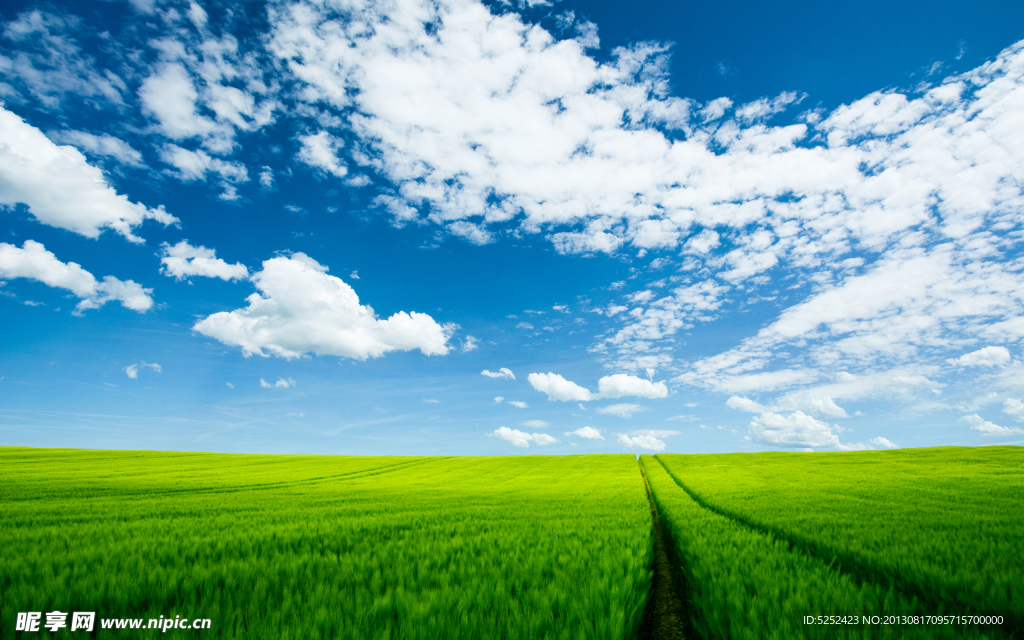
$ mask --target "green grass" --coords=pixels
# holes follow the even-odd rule
[[[98,618],[209,617],[209,631],[170,630],[178,638],[537,638],[636,638],[652,579],[651,514],[642,478],[633,455],[477,458],[282,456],[0,448],[0,638],[13,637],[17,612],[95,611]],[[801,612],[853,611],[869,614],[912,610],[929,614],[1000,611],[1020,620],[1024,565],[1024,449],[996,447],[804,454],[773,453],[642,457],[652,495],[675,548],[692,638],[910,638],[987,637],[972,627],[813,627],[802,624]],[[92,637],[109,638],[157,633],[99,629]],[[990,638],[1006,637],[1008,626],[983,630]],[[87,637],[63,630],[58,637]]]
[[[0,637],[12,637],[18,611],[96,611],[97,618],[182,616],[211,618],[210,631],[169,631],[175,637],[332,638],[631,638],[638,627],[651,578],[650,512],[634,456],[439,458],[229,455],[4,448],[0,450]],[[156,632],[100,631],[96,637],[123,637]]]
[[[1019,625],[1024,603],[1024,449],[1017,447],[911,449],[877,452],[724,454],[720,455],[658,455],[670,472],[704,504],[788,540],[823,557],[835,558],[837,563],[876,582],[891,581],[927,600],[931,609],[940,606],[951,612],[1003,611]]]
[[[986,637],[973,632],[947,627],[920,629],[884,626],[820,627],[804,625],[799,612],[856,611],[866,613],[917,609],[920,603],[888,586],[858,581],[816,558],[792,549],[786,541],[759,532],[698,505],[650,455],[641,459],[661,518],[674,539],[689,595],[692,625],[699,637],[744,639],[839,638],[938,638]]]

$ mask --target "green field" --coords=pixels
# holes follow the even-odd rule
[[[0,598],[3,607],[0,635],[12,636],[18,611],[97,611],[97,616],[153,618],[179,615],[212,619],[209,631],[167,631],[177,637],[302,638],[631,638],[639,623],[651,576],[650,510],[634,456],[463,458],[417,458],[235,455],[4,449],[0,485]],[[97,637],[126,637],[156,633],[101,630]]]
[[[0,448],[0,637],[50,637],[50,632],[15,632],[17,612],[96,611],[96,632],[59,630],[57,637],[144,638],[160,631],[102,629],[98,619],[209,618],[209,630],[170,629],[170,638],[653,638],[662,606],[645,609],[649,598],[678,604],[677,638],[1020,638],[1024,552],[1024,448],[994,447],[831,453],[641,456],[640,465],[633,455],[422,458],[408,457],[287,456]],[[802,614],[846,611],[870,614],[905,612],[945,614],[1000,612],[1007,620],[1002,626],[927,625],[818,627],[803,623]],[[649,487],[668,561],[651,583],[655,555]]]

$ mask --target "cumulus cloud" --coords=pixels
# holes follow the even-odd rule
[[[1009,362],[1011,358],[1009,350],[1005,347],[999,346],[990,346],[965,354],[958,358],[946,360],[951,364],[958,366],[984,366],[991,367],[1005,364]]]
[[[744,397],[732,396],[726,402],[727,407],[753,413],[764,413],[770,411],[770,408]]]
[[[796,411],[787,416],[771,412],[764,413],[754,418],[750,425],[747,438],[766,446],[779,446],[789,448],[807,448],[840,447],[839,437],[833,430],[839,428],[816,419],[800,411]]]
[[[1020,422],[1024,422],[1024,403],[1017,399],[1009,398],[1004,401],[1003,408],[1003,413],[1009,416],[1016,421]]]
[[[533,443],[544,446],[561,442],[548,434],[538,433],[531,434]]]
[[[179,61],[164,62],[148,77],[144,80],[139,90],[139,96],[146,111],[155,118],[162,133],[169,138],[175,140],[182,140],[199,137],[204,138],[227,138],[231,136],[230,129],[212,119],[198,113],[197,104],[199,95],[192,77],[185,65]]]
[[[130,365],[124,368],[124,370],[127,376],[132,379],[138,379],[140,370],[146,369],[150,369],[158,373],[162,373],[162,367],[156,363],[147,363],[144,361],[140,361],[140,363]]]
[[[338,160],[338,152],[341,142],[324,131],[318,133],[299,137],[301,147],[296,158],[307,165],[339,178],[345,177],[349,170]]]
[[[529,374],[528,381],[534,389],[547,394],[549,401],[590,401],[594,395],[588,390],[566,379],[560,375],[549,372],[548,374],[536,373]]]
[[[247,182],[249,177],[247,168],[240,162],[232,160],[226,160],[212,156],[203,150],[191,150],[172,144],[165,144],[161,150],[160,155],[162,160],[177,169],[176,176],[184,182],[203,181],[210,175],[216,176],[223,190],[220,199],[229,201],[238,199],[235,185]]]
[[[178,219],[164,211],[163,206],[153,209],[130,201],[111,187],[100,169],[90,164],[82,153],[73,147],[55,145],[40,131],[0,105],[0,205],[13,206],[23,202],[38,221],[47,225],[72,231],[91,238],[97,238],[104,228],[110,228],[133,242],[143,242],[131,232],[149,218],[166,225],[177,223]]]
[[[81,299],[76,308],[78,312],[101,307],[108,301],[118,301],[125,307],[142,313],[153,307],[152,289],[145,288],[131,280],[122,281],[112,276],[105,276],[101,283],[93,275],[74,262],[63,263],[41,244],[27,239],[20,248],[7,243],[0,243],[0,280],[19,278],[33,279],[52,287],[68,290]]]
[[[609,415],[614,415],[623,418],[629,418],[636,413],[638,413],[646,410],[645,407],[635,404],[622,403],[624,404],[616,404],[597,409],[597,413]]]
[[[655,399],[667,397],[668,391],[666,384],[662,381],[657,383],[627,374],[615,374],[610,376],[602,377],[599,381],[600,396],[604,398],[617,398],[625,396],[632,396]]]
[[[187,240],[183,240],[172,246],[167,243],[161,244],[163,256],[161,260],[165,274],[174,277],[179,280],[192,276],[216,277],[225,280],[247,279],[249,275],[248,269],[240,263],[230,265],[223,260],[216,258],[215,250],[201,246],[195,247],[190,245]]]
[[[871,439],[871,443],[877,446],[888,449],[895,449],[900,448],[898,445],[887,439],[883,437],[878,437]]]
[[[990,437],[1010,436],[1011,435],[1024,434],[1024,429],[1007,427],[1003,427],[983,419],[977,414],[971,414],[960,418],[959,421],[967,423],[971,429],[980,432],[983,436]]]
[[[558,374],[550,373],[533,373],[528,376],[528,380],[535,390],[547,393],[549,400],[568,401],[586,401],[602,398],[617,398],[625,396],[634,396],[648,398],[662,398],[668,395],[667,387],[664,382],[655,383],[638,377],[626,374],[616,374],[600,378],[598,382],[600,391],[597,395]]]
[[[625,434],[619,434],[617,437],[617,443],[630,449],[636,448],[653,451],[665,451],[666,443],[654,436],[648,435],[642,435],[631,437]]]
[[[290,388],[294,387],[296,383],[294,379],[290,378],[286,379],[284,378],[280,378],[273,384],[267,382],[261,378],[260,381],[260,386],[263,388]]]
[[[449,352],[448,340],[457,327],[439,324],[427,314],[401,311],[384,320],[378,318],[370,305],[361,305],[353,289],[341,279],[327,274],[327,268],[302,252],[287,257],[281,256],[263,262],[263,268],[250,278],[259,292],[247,297],[248,306],[234,311],[215,313],[196,323],[192,329],[204,335],[241,348],[244,355],[276,356],[291,359],[309,353],[361,359],[380,356],[389,351],[419,349],[426,355],[443,355]]]
[[[476,350],[479,347],[480,341],[479,339],[471,335],[467,335],[464,342],[462,350],[465,352]]]
[[[189,12],[191,25],[181,21],[180,14],[167,12],[164,19],[180,18],[172,36],[151,39],[147,44],[158,54],[159,61],[150,68],[138,91],[143,112],[153,120],[153,129],[174,142],[196,141],[206,152],[216,155],[230,154],[236,149],[235,133],[257,131],[273,121],[278,100],[270,94],[277,89],[277,83],[267,76],[272,73],[253,53],[240,47],[238,39],[229,33],[215,38],[206,27],[206,20],[196,20],[202,8],[193,3]]]
[[[499,438],[511,443],[517,447],[528,447],[531,442],[541,446],[544,446],[560,442],[549,434],[537,433],[528,433],[502,426],[502,427],[487,435]]]
[[[494,400],[495,404],[499,404],[504,401],[504,397],[500,396],[498,396],[494,398]]]
[[[493,378],[505,378],[515,380],[515,375],[508,368],[501,367],[498,372],[492,372],[486,369],[481,372],[482,375]]]
[[[577,436],[591,440],[604,440],[604,438],[599,430],[593,427],[585,426],[570,432],[565,432],[564,436]]]
[[[674,430],[643,429],[642,429],[638,430],[633,430],[628,432],[627,435],[636,436],[649,436],[659,438],[664,438],[672,436],[679,435],[681,432]]]

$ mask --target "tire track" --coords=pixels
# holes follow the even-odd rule
[[[927,610],[919,613],[932,614],[946,613],[983,615],[995,613],[1004,616],[1004,624],[997,628],[1010,638],[1024,638],[1024,617],[1021,613],[1012,611],[998,612],[986,612],[978,610],[973,604],[953,595],[952,600],[937,598],[934,591],[921,586],[898,573],[873,566],[850,554],[840,553],[819,542],[790,534],[782,530],[757,522],[739,514],[710,503],[688,487],[656,456],[652,456],[679,487],[699,506],[721,516],[729,519],[757,533],[788,544],[791,552],[803,553],[824,563],[832,570],[848,576],[858,584],[865,583],[888,586],[903,594],[917,599]]]
[[[656,505],[643,467],[638,460],[638,465],[646,490],[652,517],[652,535],[654,542],[653,574],[650,595],[646,604],[638,635],[638,640],[683,640],[687,637],[696,637],[692,630],[689,599],[685,597],[687,592],[673,541],[660,519]]]

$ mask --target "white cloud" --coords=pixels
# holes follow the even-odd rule
[[[310,353],[360,359],[380,356],[389,351],[419,349],[426,355],[443,355],[449,352],[448,340],[456,327],[452,325],[440,325],[427,314],[401,311],[384,320],[378,319],[371,306],[361,305],[353,289],[341,279],[328,275],[326,268],[301,252],[287,257],[278,257],[263,262],[263,269],[251,278],[259,292],[248,296],[248,306],[234,311],[215,313],[196,323],[192,329],[226,344],[240,346],[245,356],[254,354],[266,356],[265,350],[276,356],[291,359]]]
[[[464,342],[462,351],[466,352],[476,350],[479,346],[480,342],[479,339],[470,335],[467,335]]]
[[[685,252],[693,254],[704,255],[708,254],[711,250],[719,246],[720,242],[720,235],[712,229],[706,229],[689,238],[686,243]]]
[[[33,279],[52,287],[68,290],[81,299],[76,308],[78,312],[99,308],[109,301],[117,300],[125,307],[142,313],[153,307],[152,289],[145,288],[131,280],[122,281],[112,276],[105,276],[101,283],[93,275],[74,262],[63,263],[41,244],[27,239],[21,248],[5,243],[0,243],[0,280],[19,278]]]
[[[541,446],[544,446],[561,442],[548,434],[536,433],[531,434],[533,442]]]
[[[528,420],[521,423],[524,426],[535,429],[543,428],[548,426],[550,424],[542,420],[538,420]]]
[[[139,363],[130,365],[124,368],[124,370],[127,376],[132,379],[137,379],[139,374],[140,370],[148,368],[158,373],[162,372],[162,367],[156,363],[146,363],[144,360]]]
[[[1024,422],[1024,403],[1019,400],[1011,398],[1004,400],[1003,413],[1009,416],[1016,421],[1020,422]]]
[[[340,141],[333,137],[324,130],[319,133],[298,137],[301,147],[296,157],[303,163],[339,178],[347,176],[348,170],[338,159],[338,152],[341,146]]]
[[[563,435],[570,436],[575,435],[586,439],[595,440],[604,440],[604,438],[601,434],[600,430],[589,426],[585,426],[573,431],[567,432]]]
[[[197,103],[199,95],[191,76],[183,63],[175,61],[164,63],[151,75],[144,80],[139,90],[139,96],[145,111],[157,119],[162,134],[173,140],[181,140],[198,137],[205,138],[221,138],[219,146],[223,146],[223,139],[231,137],[231,129],[197,113]]]
[[[261,378],[260,381],[260,386],[264,388],[290,388],[294,387],[296,383],[294,379],[290,378],[287,379],[283,378],[278,378],[277,382],[272,384],[267,382]]]
[[[982,419],[978,414],[972,414],[960,418],[959,421],[969,424],[971,429],[980,432],[983,436],[990,437],[994,437],[1007,436],[1019,434],[1024,434],[1024,429],[1003,427]]]
[[[524,409],[528,408],[528,404],[526,402],[520,401],[508,401],[508,404],[517,408]]]
[[[883,437],[877,437],[870,440],[870,442],[874,445],[888,449],[895,449],[900,448],[900,446],[887,439]]]
[[[599,381],[600,396],[604,398],[616,398],[626,396],[633,396],[647,398],[663,398],[668,396],[668,389],[664,382],[657,383],[627,374],[615,374],[610,376],[602,377]]]
[[[223,260],[216,258],[215,251],[202,246],[195,247],[188,244],[188,240],[183,240],[173,246],[166,243],[161,244],[163,256],[161,260],[165,274],[174,277],[179,280],[192,276],[216,277],[225,280],[246,279],[249,275],[248,269],[240,263],[230,265]]]
[[[646,450],[657,451],[664,451],[667,443],[653,436],[647,435],[643,435],[632,437],[620,433],[617,438],[617,443],[631,449],[637,448]]]
[[[91,108],[119,107],[123,105],[123,95],[127,88],[123,79],[109,69],[97,70],[95,60],[83,51],[74,37],[80,21],[64,12],[60,15],[37,10],[20,12],[16,20],[4,24],[3,37],[18,50],[10,57],[0,57],[6,88],[22,101],[28,101],[30,96],[38,100],[44,109],[59,111],[71,100],[82,100]]]
[[[441,402],[437,399],[431,399],[425,398],[424,397],[423,402],[427,404],[438,404]]]
[[[548,434],[538,433],[528,433],[502,426],[498,429],[488,435],[508,441],[517,447],[528,447],[531,442],[541,446],[544,446],[560,442]]]
[[[736,107],[726,97],[702,105],[670,95],[666,47],[648,43],[613,50],[611,60],[601,63],[588,55],[589,37],[560,41],[514,14],[493,15],[480,3],[464,0],[439,5],[418,0],[401,0],[386,6],[349,5],[335,12],[306,2],[277,11],[271,48],[302,83],[303,100],[359,113],[353,128],[359,144],[373,150],[361,162],[375,166],[424,217],[444,226],[453,219],[482,218],[485,223],[505,222],[521,210],[524,231],[550,233],[551,240],[563,251],[611,251],[629,241],[636,246],[675,246],[683,228],[740,227],[771,212],[781,222],[797,221],[809,238],[843,241],[836,228],[869,240],[919,224],[933,201],[947,228],[956,228],[970,215],[1014,201],[1020,195],[1000,181],[1014,179],[1023,154],[999,142],[1001,133],[1014,141],[1018,114],[1013,108],[1022,47],[1011,46],[996,60],[911,99],[897,93],[875,93],[818,119],[771,127],[761,121],[802,99],[791,91]],[[658,131],[658,126],[687,134],[674,136]],[[817,136],[825,143],[806,145]]]
[[[561,252],[683,247],[690,286],[715,287],[702,297],[710,308],[688,306],[682,293],[644,301],[637,316],[628,311],[613,316],[627,325],[594,348],[605,363],[627,372],[672,366],[678,332],[714,317],[729,294],[768,283],[779,271],[812,275],[805,290],[777,296],[782,315],[730,352],[687,363],[677,381],[735,394],[794,389],[828,380],[832,371],[872,372],[915,360],[926,350],[932,363],[951,356],[938,350],[963,349],[965,335],[1017,341],[1024,333],[1015,236],[1006,236],[1024,203],[1024,122],[1016,106],[1024,93],[1024,43],[1014,44],[985,65],[906,95],[893,90],[877,92],[835,110],[772,126],[765,120],[802,99],[794,92],[736,105],[724,97],[704,104],[670,95],[666,48],[648,43],[615,50],[601,62],[588,54],[585,40],[559,40],[514,14],[495,15],[478,2],[458,0],[440,5],[419,0],[400,0],[388,5],[349,5],[331,12],[311,3],[276,9],[271,48],[297,78],[303,100],[317,108],[354,114],[345,161],[374,171],[394,189],[385,209],[403,223],[416,219],[455,233],[461,221],[480,234],[495,226],[525,234],[544,234]],[[831,416],[845,415],[837,396],[807,398],[800,410]]]
[[[177,177],[184,182],[201,181],[206,179],[210,173],[218,176],[221,186],[224,190],[220,196],[222,200],[237,200],[238,196],[234,185],[247,182],[249,178],[247,169],[242,163],[232,160],[224,160],[211,156],[201,149],[195,151],[186,149],[173,144],[166,144],[161,150],[160,154],[163,161],[177,169]]]
[[[270,166],[262,166],[259,176],[259,182],[262,188],[267,189],[272,189],[275,184],[274,173]]]
[[[780,446],[789,448],[824,447],[840,447],[839,437],[833,432],[833,426],[807,415],[800,411],[796,411],[787,416],[771,412],[764,413],[754,418],[750,425],[747,438],[766,446]]]
[[[819,397],[811,397],[805,398],[802,406],[817,414],[833,417],[848,417],[847,412],[833,401],[831,397],[827,396],[821,396]]]
[[[655,383],[635,376],[624,374],[616,374],[598,379],[600,393],[594,394],[587,389],[567,380],[560,375],[549,372],[548,374],[533,373],[528,376],[528,380],[533,388],[548,395],[549,400],[568,401],[586,401],[602,398],[618,398],[624,396],[634,396],[648,398],[658,398],[667,397],[668,391],[664,382]]]
[[[738,107],[735,111],[736,119],[745,123],[749,123],[764,119],[770,116],[781,112],[788,106],[794,103],[799,103],[806,96],[791,92],[784,92],[774,99],[762,98]]]
[[[548,374],[536,373],[529,374],[528,381],[534,389],[547,394],[550,401],[588,401],[592,399],[593,395],[590,391],[566,379],[560,375],[549,372]]]
[[[266,95],[279,88],[276,82],[267,76],[271,73],[252,52],[240,47],[237,39],[229,34],[215,39],[204,26],[205,22],[197,19],[201,8],[194,4],[189,14],[194,27],[189,30],[183,20],[169,37],[150,40],[147,44],[158,53],[159,60],[149,71],[138,92],[144,114],[155,119],[154,129],[167,138],[176,142],[197,140],[204,151],[217,155],[231,154],[236,148],[236,131],[256,131],[273,121],[273,115],[278,106],[276,99]]]
[[[726,402],[727,407],[753,413],[762,413],[770,411],[770,408],[766,406],[744,397],[732,396]]]
[[[71,130],[63,130],[59,131],[50,131],[47,135],[52,141],[58,144],[70,144],[85,152],[100,156],[112,158],[124,165],[136,167],[144,166],[141,153],[122,140],[108,134],[97,135],[83,131]]]
[[[509,442],[518,447],[528,447],[532,437],[530,434],[514,429],[510,429],[503,426],[488,435],[496,437]]]
[[[681,432],[674,430],[641,429],[639,430],[635,430],[629,431],[627,435],[636,436],[649,436],[659,438],[664,438],[679,435]]]
[[[950,364],[960,366],[984,366],[991,367],[1005,364],[1009,362],[1011,358],[1010,352],[1006,347],[998,346],[988,346],[976,351],[965,354],[959,358],[947,360]]]
[[[515,375],[508,369],[503,367],[497,372],[492,372],[488,370],[483,370],[481,373],[482,375],[493,378],[505,378],[515,380]]]
[[[640,405],[624,403],[625,404],[616,404],[597,409],[597,413],[609,415],[614,415],[623,418],[630,418],[633,414],[641,412],[646,410],[646,408]]]
[[[179,222],[161,207],[152,210],[141,204],[130,202],[126,196],[118,194],[108,183],[101,170],[89,164],[83,154],[73,147],[55,145],[40,131],[0,105],[0,205],[12,206],[23,202],[39,222],[55,227],[69,230],[91,238],[98,237],[104,228],[110,228],[133,242],[143,242],[131,232],[149,218],[167,225]]]
[[[499,404],[504,401],[504,397],[500,396],[498,396],[494,398],[494,400],[495,404]]]

